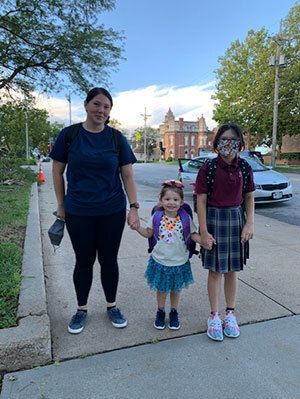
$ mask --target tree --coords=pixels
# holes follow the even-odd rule
[[[118,130],[121,130],[122,125],[121,124],[117,119],[110,119],[109,122],[109,126],[110,126]]]
[[[214,113],[214,119],[220,123],[232,121],[241,125],[245,132],[251,135],[251,146],[264,143],[269,145],[271,141],[273,117],[274,85],[274,68],[269,67],[269,58],[276,53],[276,45],[265,28],[257,32],[250,30],[244,42],[237,41],[233,42],[223,57],[219,58],[220,68],[216,71],[217,77],[217,89],[214,97],[217,101]],[[278,130],[278,136],[277,140],[280,146],[282,134],[299,134],[299,90],[300,80],[299,57],[299,45],[293,40],[283,42],[282,49],[288,60],[287,68],[280,70],[279,103]],[[300,23],[299,5],[295,5],[291,10],[284,23],[285,29],[283,35],[287,35],[292,38],[295,34],[297,22]]]
[[[33,102],[26,102],[8,102],[0,107],[1,124],[0,139],[1,144],[10,151],[20,156],[25,156],[25,133],[26,115],[27,113],[27,118],[29,137],[29,143],[31,148],[39,146],[45,153],[50,136],[51,137],[55,136],[63,126],[57,123],[51,124],[48,120],[49,115],[47,111],[34,108]]]
[[[35,88],[50,91],[71,86],[78,91],[85,91],[93,86],[106,83],[109,76],[109,70],[116,67],[121,56],[123,37],[112,29],[107,29],[99,21],[99,13],[114,8],[115,0],[74,0],[70,1],[52,0],[20,0],[16,1],[8,0],[2,0],[0,6],[0,88],[10,89],[20,89],[27,92]]]
[[[146,135],[146,161],[153,153],[155,148],[157,148],[158,144],[157,144],[160,137],[158,130],[150,127],[143,128],[141,127],[135,130],[135,133],[134,138],[132,141],[134,150],[139,153],[144,153],[144,149],[145,137]]]

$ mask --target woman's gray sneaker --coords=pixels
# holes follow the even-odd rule
[[[82,332],[86,324],[87,316],[87,311],[79,310],[78,309],[75,315],[74,314],[68,326],[68,329],[69,333],[73,334],[77,334]]]
[[[107,309],[107,314],[113,326],[117,328],[123,328],[127,326],[127,321],[123,314],[121,312],[119,308],[115,307],[108,310]]]

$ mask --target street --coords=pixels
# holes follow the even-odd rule
[[[148,164],[138,163],[133,166],[137,184],[143,189],[143,198],[139,198],[140,202],[144,201],[147,202],[151,201],[156,202],[157,197],[160,190],[161,181],[162,182],[169,179],[177,179],[178,171],[178,166],[173,164],[148,163]],[[293,199],[286,202],[275,204],[260,204],[256,206],[256,213],[265,216],[293,225],[300,226],[300,174],[292,173],[287,173],[286,175],[290,180],[293,186]],[[184,187],[185,197],[185,201],[192,205],[192,187]]]

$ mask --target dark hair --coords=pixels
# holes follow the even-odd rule
[[[91,89],[88,93],[84,103],[86,104],[90,102],[93,98],[99,94],[101,94],[108,98],[111,104],[111,108],[113,105],[113,100],[111,95],[106,89],[101,87],[100,88],[94,87],[96,88]],[[110,120],[109,116],[105,122],[105,124],[106,126],[109,122],[109,118]]]
[[[163,186],[161,190],[159,195],[159,199],[162,200],[162,199],[165,195],[167,191],[172,191],[178,194],[183,201],[184,198],[183,189],[178,187],[172,186]]]
[[[86,104],[91,101],[94,97],[100,94],[101,94],[108,98],[111,104],[111,108],[113,105],[113,100],[111,95],[107,90],[103,88],[99,88],[95,87],[89,91],[85,100],[85,104]]]
[[[245,144],[242,131],[240,127],[236,124],[232,123],[228,123],[224,124],[219,127],[213,142],[213,148],[216,152],[217,150],[217,148],[218,142],[221,136],[225,131],[230,130],[234,131],[236,133],[237,137],[240,141],[240,150],[242,150],[245,146]]]

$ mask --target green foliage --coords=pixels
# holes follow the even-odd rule
[[[0,328],[10,327],[16,325],[16,314],[18,302],[20,279],[20,274],[22,261],[24,236],[29,204],[31,185],[36,178],[35,174],[30,170],[21,168],[22,160],[15,159],[1,158],[0,161]],[[5,181],[11,183],[8,185],[2,183]]]
[[[7,180],[13,180],[17,184],[24,185],[26,182],[31,183],[35,181],[36,175],[30,169],[26,168],[21,168],[21,165],[23,165],[27,162],[25,160],[17,158],[10,158],[6,157],[4,158],[0,158],[0,185]],[[3,190],[3,186],[1,186]],[[4,213],[4,207],[3,210]]]
[[[26,113],[27,117],[29,138],[29,142],[31,149],[39,145],[46,154],[46,149],[49,138],[55,136],[62,129],[63,125],[56,123],[51,124],[48,120],[48,112],[34,107],[33,103],[25,104],[25,102],[8,102],[0,106],[1,125],[0,136],[0,141],[9,151],[17,156],[25,157],[26,140],[25,135]]]
[[[140,127],[135,130],[135,137],[132,141],[133,147],[137,153],[138,152],[144,153],[144,146],[145,134],[146,136],[146,143],[147,159],[151,156],[154,150],[157,146],[158,141],[160,136],[158,130],[150,127],[146,127],[146,128],[147,129]]]
[[[10,327],[16,325],[16,315],[18,300],[20,281],[20,267],[22,260],[22,250],[20,246],[14,243],[6,242],[0,242],[0,291],[1,291],[0,298],[0,329]]]
[[[299,152],[297,153],[281,153],[280,156],[281,159],[292,160],[290,161],[295,160],[300,161],[300,154]]]
[[[0,88],[12,89],[17,88],[27,92],[37,87],[47,91],[64,88],[70,86],[81,91],[85,91],[92,86],[107,82],[110,70],[116,67],[121,57],[123,38],[120,34],[111,29],[105,27],[100,21],[100,14],[114,8],[115,0],[75,0],[71,1],[51,0],[20,0],[16,2],[11,0],[2,0],[0,4]]]
[[[110,126],[118,130],[121,130],[122,125],[121,124],[117,119],[110,119],[109,122],[109,126]]]
[[[274,67],[269,67],[269,58],[276,53],[276,43],[270,37],[266,28],[257,32],[250,30],[244,42],[237,41],[233,42],[223,57],[219,58],[220,66],[216,72],[217,78],[216,105],[214,112],[214,118],[218,123],[235,122],[241,125],[245,132],[250,133],[252,141],[251,146],[258,144],[270,144],[272,134],[274,89]],[[300,4],[293,7],[285,21],[282,36],[291,38],[296,37],[298,23],[298,40],[283,40],[281,53],[287,57],[287,67],[280,69],[278,124],[278,143],[281,144],[281,137],[285,134],[298,134],[300,122],[300,97],[299,93],[300,81],[299,54],[299,38]]]

